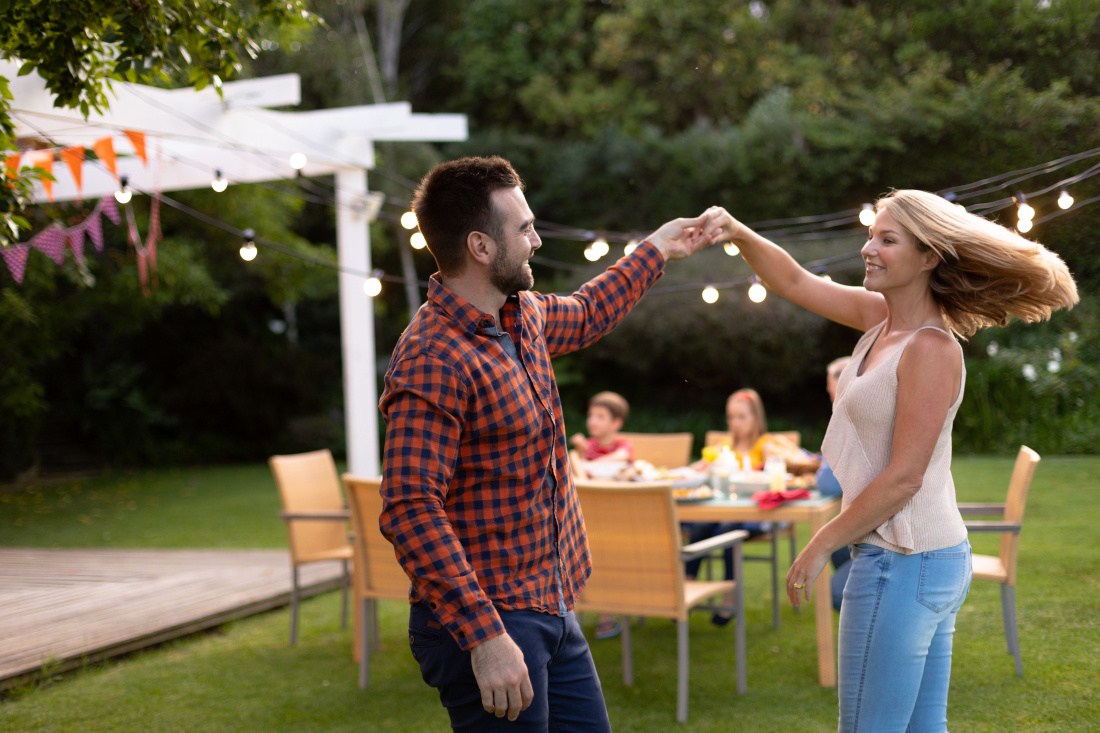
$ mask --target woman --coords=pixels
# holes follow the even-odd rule
[[[810,588],[835,549],[853,544],[853,565],[843,594],[839,638],[839,731],[945,731],[954,619],[969,589],[972,570],[967,532],[957,508],[950,470],[952,422],[962,398],[965,376],[962,350],[957,340],[990,325],[1005,325],[1010,316],[1030,322],[1047,318],[1054,309],[1071,306],[1079,300],[1071,275],[1057,255],[992,222],[967,213],[938,196],[920,191],[898,190],[879,200],[862,254],[865,266],[864,287],[848,287],[820,278],[800,267],[788,254],[717,207],[708,211],[707,231],[714,242],[732,240],[755,272],[778,294],[822,316],[865,332],[842,375],[822,451],[843,489],[843,511],[810,540],[787,574],[787,595],[795,608],[810,597]]]

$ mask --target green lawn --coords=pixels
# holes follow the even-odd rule
[[[406,646],[403,603],[383,603],[383,650],[372,657],[372,686],[359,692],[350,652],[350,632],[338,628],[339,594],[331,593],[304,603],[299,646],[287,648],[288,615],[285,609],[230,624],[218,630],[66,675],[43,686],[20,689],[0,703],[0,731],[436,731],[449,729],[434,692],[424,685]],[[1017,679],[1004,648],[998,587],[977,581],[958,619],[949,717],[952,731],[1085,731],[1100,728],[1100,666],[1095,662],[1100,614],[1100,552],[1095,541],[1100,505],[1100,457],[1051,457],[1040,463],[1032,488],[1021,544],[1018,601],[1025,676]],[[673,625],[653,619],[635,630],[635,687],[622,686],[618,641],[592,642],[616,731],[835,731],[836,691],[817,687],[812,614],[784,609],[781,630],[771,629],[766,566],[753,564],[748,570],[748,693],[741,698],[733,692],[732,630],[713,627],[704,613],[692,618],[690,722],[675,724],[675,638]],[[0,545],[50,547],[282,547],[285,543],[274,486],[266,465],[121,474],[0,495]],[[957,458],[954,470],[961,501],[1002,501],[1012,462],[1009,458]],[[995,552],[995,538],[975,536],[975,551]],[[585,618],[590,634],[595,618]]]

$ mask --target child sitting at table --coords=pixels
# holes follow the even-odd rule
[[[604,391],[593,396],[589,401],[586,425],[590,438],[578,433],[571,437],[570,442],[574,449],[571,453],[575,472],[582,475],[579,461],[634,461],[633,443],[619,435],[629,411],[629,405],[626,399],[614,392]],[[597,639],[613,638],[621,633],[621,624],[610,614],[600,614],[595,633]]]
[[[589,435],[588,439],[581,433],[576,433],[570,438],[570,442],[579,459],[585,461],[634,461],[633,446],[630,441],[619,436],[629,411],[629,405],[625,398],[615,392],[605,391],[593,396],[589,401],[586,424]]]

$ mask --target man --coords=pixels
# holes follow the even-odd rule
[[[495,730],[507,715],[510,730],[611,730],[590,651],[571,610],[591,570],[581,511],[569,471],[562,409],[549,358],[588,346],[614,327],[662,274],[665,261],[688,256],[704,246],[701,217],[667,222],[632,253],[568,297],[528,293],[534,282],[528,261],[541,244],[518,176],[507,161],[494,157],[461,159],[437,165],[422,181],[412,206],[439,270],[431,279],[427,301],[400,338],[392,356],[380,405],[388,424],[381,491],[384,503],[380,526],[410,578],[410,645],[426,682],[437,689],[455,730]]]

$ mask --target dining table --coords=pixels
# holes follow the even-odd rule
[[[815,490],[808,498],[787,501],[773,508],[763,509],[752,498],[732,495],[728,498],[677,499],[677,518],[683,522],[795,522],[808,524],[811,538],[841,509],[840,496],[821,496]],[[834,617],[830,587],[831,567],[828,563],[813,585],[812,595],[816,633],[819,684],[824,687],[835,687],[837,671],[834,630]]]

